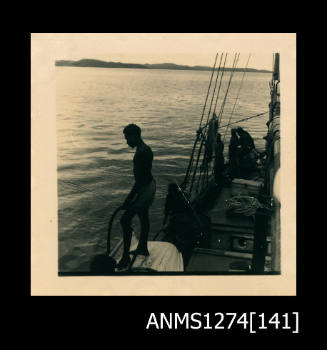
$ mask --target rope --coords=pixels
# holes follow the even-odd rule
[[[239,95],[241,88],[242,87],[244,78],[247,71],[247,69],[250,57],[251,57],[251,54],[250,54],[247,61],[245,68],[240,85],[238,91],[233,107],[231,114],[229,118],[228,123],[229,124],[231,120]],[[228,129],[228,125],[226,127],[223,139],[223,143],[225,141],[225,137]]]
[[[106,246],[107,248],[106,255],[109,256],[110,250],[110,244],[111,232],[113,221],[115,217],[120,210],[122,210],[122,208],[121,206],[117,208],[112,215],[109,222],[107,234],[107,242]]]
[[[223,69],[220,81],[220,85],[219,86],[217,95],[215,104],[214,113],[216,112],[216,108],[218,100],[220,90],[222,82],[222,79],[225,71],[225,67],[227,56],[228,55],[226,52],[224,63]]]
[[[196,163],[195,169],[193,173],[192,181],[191,182],[191,186],[189,192],[189,196],[191,196],[192,191],[195,178],[196,173],[198,168],[198,164],[202,148],[204,143],[205,143],[204,139],[202,139],[201,142],[197,158]]]
[[[241,119],[236,121],[219,127],[219,129],[232,125],[248,120],[254,118],[267,114],[270,111],[266,111],[246,118]],[[201,147],[202,148],[205,141],[202,139],[199,152],[197,159],[197,160],[196,171],[201,151]],[[193,183],[191,183],[191,187],[189,193],[189,195],[191,195],[193,187]],[[192,181],[193,182],[195,178],[195,176],[196,170],[193,174]],[[199,181],[201,178],[201,174],[200,172],[200,176]],[[206,125],[202,128],[203,130]],[[198,133],[198,135],[200,131],[199,129]],[[183,190],[185,188],[184,186]],[[198,138],[197,141],[198,143]],[[197,188],[198,189],[199,185]]]
[[[212,105],[214,98],[218,80],[219,75],[221,67],[222,57],[223,59],[223,53],[220,58],[220,60],[217,74],[214,88],[212,96],[209,110],[207,118],[206,125],[210,124],[209,123],[210,116]],[[203,184],[206,178],[207,181],[206,182],[208,186],[208,179],[209,165],[208,160],[205,160],[205,167],[204,171],[206,175],[203,178],[203,182],[202,180]],[[217,101],[219,94],[222,78],[221,78],[219,87],[218,91],[217,96],[215,107],[216,107]],[[202,169],[200,169],[200,172],[199,183],[202,175]],[[206,138],[208,134],[209,130],[206,130],[205,134],[207,135],[203,136]],[[227,54],[226,54],[224,64],[224,68],[225,66],[226,60]],[[197,190],[198,188],[200,186],[197,186]],[[214,111],[213,116],[215,113]],[[222,75],[223,77],[223,72]]]
[[[201,127],[201,124],[203,119],[204,113],[206,106],[207,100],[208,98],[211,85],[212,79],[214,72],[215,68],[218,55],[218,52],[216,55],[214,64],[213,69],[211,75],[210,81],[208,89],[207,94],[205,101],[204,107],[202,113],[201,119],[200,122],[199,127]]]
[[[219,124],[224,107],[227,97],[231,83],[240,54],[236,53],[234,57],[231,74],[230,73],[230,77],[221,109],[218,118],[218,124]],[[200,185],[200,183],[204,184],[207,177],[203,176],[203,172],[204,173],[208,175],[209,170],[208,165],[200,168],[200,175],[197,181],[196,191],[198,192]],[[196,163],[196,165],[195,169],[193,173],[192,181],[190,190],[189,194],[190,196],[193,188],[193,184],[195,180],[196,173],[198,168],[198,164],[201,153],[202,148],[205,143],[205,139],[202,139]],[[205,130],[205,136],[207,136],[207,131],[209,130]],[[225,63],[226,61],[227,53],[225,57]],[[207,120],[206,126],[208,125],[208,121]],[[220,120],[219,118],[220,115]],[[204,129],[203,127],[202,130]]]
[[[188,180],[193,164],[194,158],[194,154],[196,146],[199,140],[199,131],[197,134],[197,137],[195,141],[193,146],[191,155],[190,159],[186,173],[184,180],[182,184],[183,189],[185,189],[187,185]],[[208,98],[212,81],[213,76],[216,65],[218,54],[218,52],[216,55],[214,64],[211,75],[208,89],[204,105],[203,109],[199,126],[199,130],[200,130],[204,114]]]
[[[234,196],[233,198],[227,199],[225,203],[227,210],[233,211],[235,213],[241,214],[246,216],[250,216],[255,214],[257,210],[257,209],[265,207],[254,197],[248,196]]]
[[[234,57],[234,59],[231,72],[230,77],[223,102],[221,108],[218,118],[218,123],[220,123],[225,103],[226,103],[227,98],[232,79],[235,71],[240,54],[238,53],[239,54],[236,53]],[[197,189],[197,191],[200,185],[200,181],[201,182],[203,187],[205,183],[208,184],[209,164],[206,162],[204,166],[204,168],[202,172],[201,170],[200,176],[198,180],[198,184]],[[201,180],[202,174],[204,174],[202,180],[202,182]]]
[[[222,56],[221,54],[217,75],[214,88],[212,96],[209,110],[207,118],[207,122],[205,123],[208,123],[210,116],[211,109],[214,97],[217,84],[218,79],[221,66]]]
[[[253,116],[248,117],[243,119],[238,120],[232,123],[227,124],[220,127],[219,128],[227,127],[228,126],[239,123],[240,122],[248,120],[262,115],[269,113],[269,111],[265,111],[267,112],[260,113]]]
[[[227,98],[229,90],[233,76],[235,71],[240,54],[237,54],[236,52],[234,59],[232,69],[230,76],[230,77],[226,91],[224,99],[222,104],[221,107],[218,118],[220,124],[221,121],[224,108]]]
[[[186,188],[189,177],[193,164],[194,158],[194,154],[196,146],[199,140],[199,136],[200,134],[201,133],[197,132],[197,136],[194,143],[192,150],[191,156],[190,159],[186,173],[185,177],[181,185],[181,186],[184,190]]]

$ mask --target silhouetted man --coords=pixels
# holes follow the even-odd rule
[[[238,127],[237,130],[237,132],[239,136],[239,141],[241,148],[242,155],[247,155],[251,150],[255,149],[255,147],[253,139],[249,133],[241,128],[242,127]]]
[[[239,136],[239,142],[241,147],[240,154],[240,173],[241,177],[245,178],[249,178],[251,176],[251,172],[256,168],[256,154],[255,147],[253,139],[249,133],[241,128],[242,127],[238,127],[237,132]]]
[[[179,192],[178,187],[175,183],[170,183],[168,186],[168,194],[167,194],[165,202],[164,215],[163,225],[165,225],[170,215],[176,214],[177,213],[184,212],[186,208],[185,203],[181,196]]]
[[[215,159],[214,170],[215,182],[220,185],[223,178],[224,162],[223,149],[224,151],[224,144],[221,139],[221,134],[217,132],[216,140]]]
[[[133,170],[135,181],[134,185],[123,205],[123,209],[126,210],[121,219],[121,223],[123,231],[124,245],[123,255],[117,266],[118,269],[124,268],[128,266],[130,262],[129,254],[136,255],[141,255],[148,256],[149,252],[147,246],[148,235],[150,226],[149,217],[149,208],[154,199],[156,188],[156,184],[151,172],[152,167],[153,155],[151,148],[142,141],[141,134],[141,130],[136,124],[128,124],[123,131],[127,144],[133,148],[137,148],[133,160]],[[139,242],[136,250],[129,252],[132,234],[131,222],[135,215],[138,215],[141,223],[141,232]]]
[[[236,129],[231,129],[231,136],[229,146],[229,155],[230,173],[232,178],[238,177],[239,175],[239,140],[236,131]]]

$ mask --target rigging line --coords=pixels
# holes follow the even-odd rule
[[[194,183],[196,173],[198,169],[198,164],[201,153],[202,148],[206,143],[206,139],[208,132],[208,130],[204,130],[204,133],[203,130],[205,128],[201,128],[200,130],[202,134],[203,137],[201,145],[199,151],[198,155],[195,169],[193,174],[192,183],[190,191],[192,191],[193,185],[193,181]],[[221,64],[223,56],[223,53],[222,53],[217,74],[213,93],[207,118],[206,125],[205,123],[206,127],[209,123],[210,114],[215,94],[215,92],[217,85],[219,74],[221,68]],[[205,169],[200,168],[200,174],[197,184],[197,188],[196,190],[198,191],[200,181],[201,181],[202,174],[204,173],[203,178],[204,179],[206,174],[208,174],[208,167],[209,166],[205,165]],[[224,71],[223,69],[222,73],[219,86],[218,93],[219,94],[221,84]],[[225,68],[227,53],[225,54],[224,67],[222,68]],[[217,98],[216,100],[216,105],[217,103]],[[204,156],[205,158],[205,154],[204,152]]]
[[[210,117],[210,114],[212,106],[213,100],[214,100],[215,92],[217,84],[218,79],[221,66],[222,56],[221,54],[219,65],[217,74],[214,88],[212,96],[209,110],[207,119],[207,123]]]
[[[190,173],[193,165],[194,155],[195,149],[197,144],[199,140],[199,135],[198,133],[193,146],[191,155],[187,170],[185,176],[185,177],[181,185],[182,188],[185,189],[187,185],[187,183],[189,176]]]
[[[231,80],[233,76],[233,71],[235,67],[236,57],[237,59],[237,53],[236,53],[233,61],[232,68],[229,79],[227,85],[224,97],[223,96],[223,101],[221,103],[220,109],[218,113],[218,122],[220,125],[223,110],[224,108],[227,97],[228,91],[229,93],[229,89],[231,82]]]
[[[265,111],[267,112],[263,112],[249,117],[242,119],[236,121],[232,123],[226,124],[222,126],[218,126],[218,129],[220,129],[227,126],[228,125],[232,125],[237,123],[240,122],[253,118],[258,116],[262,116],[261,115],[269,113],[269,111]],[[207,126],[207,125],[208,124],[204,125]]]
[[[234,112],[235,108],[239,95],[241,88],[243,84],[244,78],[247,71],[247,69],[250,57],[251,57],[251,54],[250,54],[247,61],[245,68],[240,85],[238,91],[233,107],[231,114],[228,121],[228,124],[230,123],[232,116]],[[223,139],[223,143],[225,141],[225,137],[228,129],[228,125],[226,127]]]
[[[219,129],[225,127],[235,124],[236,124],[243,121],[248,120],[252,118],[253,118],[269,113],[269,111],[265,111],[267,112],[260,113],[253,116],[248,117],[243,119],[238,120],[232,123],[226,124],[220,127],[219,128]]]
[[[201,157],[201,152],[203,145],[206,145],[206,140],[208,133],[208,127],[205,131],[202,127],[201,130],[203,138],[200,147],[198,155],[195,169],[193,175],[191,187],[190,191],[190,195],[193,188],[193,182],[194,184],[196,174],[198,170],[198,166],[200,155]],[[209,171],[207,162],[206,164],[205,162],[204,167],[200,166],[200,172],[199,177],[197,180],[196,190],[198,193],[201,182],[203,186],[205,179],[206,181],[206,176],[208,176],[208,171]],[[210,108],[205,126],[208,126],[209,122],[209,119],[212,103],[214,97],[214,93],[212,99],[211,103]],[[221,84],[224,71],[225,70],[223,70],[220,81],[220,83],[218,91],[219,92]],[[226,62],[227,54],[226,52],[224,63],[224,69]],[[215,88],[216,88],[218,79],[218,76],[219,72],[218,72],[216,80]],[[221,65],[222,57],[221,55],[220,65]],[[234,61],[235,63],[236,53],[235,55]],[[203,157],[205,158],[205,151]],[[217,96],[218,98],[218,93]]]
[[[204,182],[206,173],[208,169],[207,168],[207,162],[204,162],[205,158],[205,152],[204,154],[202,163],[200,167],[200,172],[197,181],[196,191],[198,194],[201,181],[202,183]],[[203,137],[201,147],[204,145],[206,146],[207,140],[208,139],[204,138]],[[201,154],[201,149],[200,149],[198,157],[199,158],[197,159],[198,161]],[[196,170],[193,175],[193,178],[195,178],[195,173],[196,175],[197,167]]]
[[[240,55],[239,53],[237,54],[236,52],[235,57],[233,64],[232,71],[230,75],[230,77],[226,91],[224,99],[222,104],[221,107],[219,114],[219,125],[221,121],[224,108],[227,98],[227,97],[231,83],[233,77],[237,64]]]
[[[205,136],[202,130],[202,128],[199,128],[197,132],[197,136],[195,142],[194,147],[192,151],[192,158],[190,161],[190,169],[189,167],[187,176],[182,184],[183,184],[183,188],[185,189],[187,185],[188,179],[190,175],[193,166],[194,160],[194,153],[196,148],[196,144],[201,140],[201,142],[198,153],[197,160],[194,172],[196,173],[198,165],[200,155],[204,140]],[[193,185],[195,174],[193,173],[192,181],[191,184],[190,193],[191,193]]]
[[[180,187],[181,187],[185,190],[187,186],[188,180],[193,166],[194,160],[194,155],[198,141],[202,138],[202,140],[205,136],[203,132],[203,127],[200,127],[197,131],[197,135],[193,146],[191,155],[187,170],[183,181]]]
[[[186,188],[188,177],[189,177],[189,173],[193,164],[194,153],[196,146],[199,137],[197,136],[196,140],[195,140],[190,159],[186,173],[185,178],[182,184],[184,188],[185,186]],[[213,76],[215,69],[218,55],[218,51],[215,58],[215,60],[211,75],[208,89],[205,101],[199,126],[200,129],[202,122],[206,106],[209,94]]]
[[[201,153],[202,148],[205,143],[205,140],[203,139],[202,138],[198,153],[195,167],[192,178],[191,185],[189,192],[189,195],[191,195],[193,188],[194,183],[196,174],[198,170],[198,166],[199,160]],[[231,81],[232,77],[236,67],[238,59],[240,54],[237,54],[236,52],[234,59],[230,80],[228,86],[225,97],[224,102],[226,101],[228,91]],[[227,54],[226,54],[225,58],[224,67],[225,67],[226,60]],[[202,172],[201,168],[200,171],[200,177],[201,179]],[[200,128],[202,132],[202,130],[205,128]],[[200,125],[200,127],[202,123],[202,119]],[[202,134],[206,134],[206,130],[205,132]],[[198,184],[199,186],[199,182],[198,180]],[[222,76],[221,79],[222,81]]]
[[[240,53],[236,53],[233,62],[232,69],[230,77],[228,84],[223,102],[221,108],[218,118],[218,125],[220,124],[222,117],[222,115],[227,98],[232,79],[234,74],[236,70],[237,64],[239,59]],[[197,188],[197,192],[198,191],[201,181],[202,183],[202,187],[203,186],[206,179],[208,183],[209,164],[206,163],[205,165],[205,169],[202,171],[200,168],[200,176],[198,180]],[[202,182],[201,180],[201,178],[203,175]]]
[[[225,57],[224,64],[221,77],[220,80],[220,82],[217,95],[214,109],[214,114],[216,111],[216,109],[219,95],[222,82],[223,76],[224,76],[225,68],[226,60],[228,55],[226,52]]]
[[[203,119],[204,113],[206,106],[207,101],[209,94],[210,89],[212,81],[212,79],[215,69],[217,59],[218,55],[218,51],[215,58],[215,60],[214,65],[212,71],[209,85],[206,98],[205,101],[204,107],[203,109],[201,118],[199,126],[200,128]]]
[[[196,159],[195,171],[194,169],[193,174],[191,182],[191,186],[189,192],[189,196],[191,196],[192,191],[195,178],[196,173],[198,169],[198,165],[201,152],[204,142],[205,142],[203,138],[202,138],[198,153],[197,160]]]
[[[223,102],[221,106],[221,108],[219,114],[219,122],[221,122],[223,112],[224,108],[226,102],[230,87],[232,80],[237,64],[239,57],[240,54],[238,54],[236,53],[231,72],[230,77],[226,91]]]

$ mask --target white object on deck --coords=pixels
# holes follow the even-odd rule
[[[184,267],[182,254],[178,250],[174,245],[168,242],[156,241],[148,241],[148,250],[151,255],[147,256],[138,255],[135,260],[133,264],[132,269],[151,269],[160,272],[180,272],[184,271]],[[133,233],[132,240],[130,250],[136,249],[138,241]],[[122,253],[122,249],[114,258],[118,261],[120,260]],[[132,258],[132,255],[129,256]]]

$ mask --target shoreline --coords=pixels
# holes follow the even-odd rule
[[[131,63],[109,62],[102,61],[96,60],[92,60],[85,59],[77,61],[55,60],[55,66],[64,67],[76,67],[85,68],[83,67],[92,68],[112,68],[135,69],[142,69],[151,70],[155,69],[166,70],[175,70],[208,71],[212,71],[212,67],[202,66],[193,66],[177,65],[172,63],[150,64],[135,64]],[[236,68],[235,72],[260,73],[273,73],[268,70],[263,70],[251,68]],[[223,70],[228,72],[234,70],[228,67]]]

